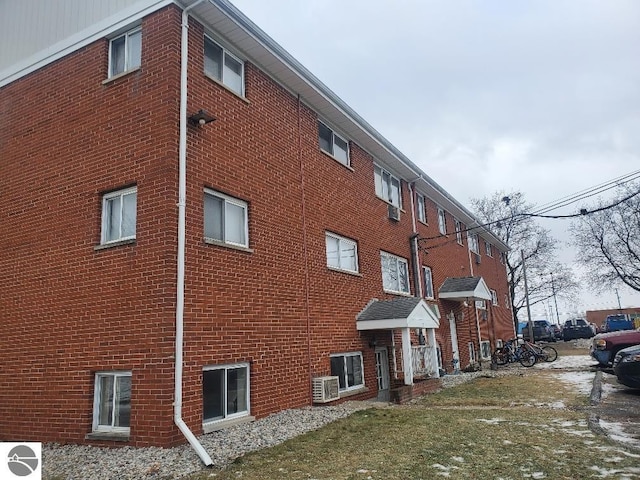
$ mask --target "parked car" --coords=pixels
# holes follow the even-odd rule
[[[619,351],[628,347],[640,344],[640,329],[634,330],[621,331],[599,334],[594,337],[590,349],[590,355],[603,366],[610,366]]]
[[[624,314],[616,314],[612,315],[608,315],[605,320],[604,325],[604,332],[611,332],[625,330],[630,330],[634,329],[633,323],[629,316]]]
[[[547,320],[532,320],[533,336],[534,342],[539,341],[556,341],[550,324]],[[522,333],[523,339],[529,341],[529,331],[528,324],[524,324],[526,325],[522,329]]]
[[[553,336],[556,341],[558,340],[562,340],[563,339],[562,328],[560,325],[556,324],[551,324],[550,326]]]
[[[640,345],[636,345],[634,346],[625,348],[619,351],[615,357],[613,364],[613,368],[619,382],[624,385],[633,388],[640,389]]]
[[[590,324],[584,319],[579,318],[577,319],[571,319],[566,321],[564,325],[562,330],[563,334],[563,340],[567,341],[575,339],[586,338],[584,339],[592,338],[595,334]]]

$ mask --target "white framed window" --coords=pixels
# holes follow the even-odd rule
[[[203,368],[202,378],[203,406],[203,423],[211,423],[239,417],[248,416],[250,411],[250,385],[249,364],[244,363],[230,365],[218,366],[207,366]]]
[[[503,345],[503,340],[501,339],[497,339],[496,342],[496,348],[502,348],[504,344]]]
[[[408,271],[408,263],[406,259],[385,252],[381,252],[381,265],[383,284],[383,289],[388,292],[395,293],[410,294]]]
[[[492,246],[489,242],[485,240],[485,247],[486,255],[489,257],[493,257],[492,250]]]
[[[243,201],[205,188],[204,195],[204,234],[205,238],[219,242],[248,248],[248,204]]]
[[[438,226],[440,234],[445,235],[446,235],[447,231],[446,226],[446,215],[445,210],[439,207],[438,210]]]
[[[438,344],[436,347],[437,362],[438,366],[439,369],[443,369],[443,363],[442,350],[440,345]]]
[[[423,266],[424,288],[424,294],[425,298],[432,299],[434,298],[433,280],[432,275],[432,271],[430,267]]]
[[[110,40],[109,47],[109,77],[113,77],[120,74],[140,67],[141,63],[141,28],[137,27],[121,35]]]
[[[476,308],[482,310],[486,310],[486,304],[485,300],[476,300],[475,303]]]
[[[332,233],[326,232],[325,236],[326,242],[326,246],[327,266],[331,268],[358,273],[358,264],[357,243],[353,240]]]
[[[418,220],[424,223],[427,223],[426,208],[426,204],[424,195],[418,193],[416,196],[416,202],[417,214]]]
[[[346,391],[358,389],[364,387],[363,361],[361,352],[352,352],[348,353],[331,354],[330,358],[331,368],[331,375],[339,377],[339,391]]]
[[[504,303],[505,307],[509,308],[510,304],[509,299],[509,295],[507,294],[505,294],[504,299]]]
[[[105,371],[95,373],[92,431],[97,432],[104,432],[126,434],[130,433],[131,405],[131,371]]]
[[[481,341],[480,344],[480,353],[483,360],[487,360],[491,358],[491,352],[490,341],[486,340],[487,341]]]
[[[469,232],[467,236],[468,238],[469,250],[479,255],[480,254],[477,234],[471,233]]]
[[[477,357],[474,343],[469,341],[468,346],[470,363],[477,363]]]
[[[326,125],[320,121],[318,121],[318,129],[319,143],[321,150],[327,153],[346,166],[350,165],[348,142],[347,140],[336,133]]]
[[[239,95],[244,97],[244,62],[232,54],[215,42],[205,34],[204,41],[204,69],[206,74],[218,81]]]
[[[491,292],[492,300],[492,305],[497,306],[498,304],[498,298],[497,293],[495,290],[491,289],[490,292]]]
[[[506,263],[506,253],[504,252],[500,252],[500,261],[504,266]]]
[[[401,183],[399,179],[378,165],[374,165],[374,169],[375,191],[377,196],[387,202],[399,208],[402,208],[401,193]]]
[[[136,239],[137,195],[137,186],[112,192],[103,195],[102,208],[102,221],[101,244],[106,244],[125,240]]]
[[[457,243],[461,245],[463,244],[462,227],[462,226],[461,222],[457,219],[454,218],[454,220],[456,236]]]

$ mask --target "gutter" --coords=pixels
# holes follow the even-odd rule
[[[174,377],[175,381],[174,392],[174,422],[205,465],[212,466],[213,462],[209,455],[186,424],[182,418],[183,351],[184,326],[185,270],[186,180],[187,128],[187,78],[188,56],[188,25],[189,11],[204,0],[198,0],[193,4],[183,9],[181,29],[181,67],[180,90],[180,119],[179,142],[179,184],[178,215],[177,283],[176,312],[175,367]]]

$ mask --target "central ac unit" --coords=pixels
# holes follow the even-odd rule
[[[339,399],[339,378],[336,376],[326,376],[324,377],[319,377],[313,378],[312,384],[313,396],[313,403],[327,403]]]
[[[393,205],[388,205],[388,215],[389,219],[396,221],[399,221],[400,217],[400,212],[399,208]]]

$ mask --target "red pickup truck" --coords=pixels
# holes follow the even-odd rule
[[[640,328],[635,330],[618,331],[614,332],[598,334],[593,339],[590,348],[590,355],[603,366],[611,366],[618,351],[628,347],[640,344]]]

